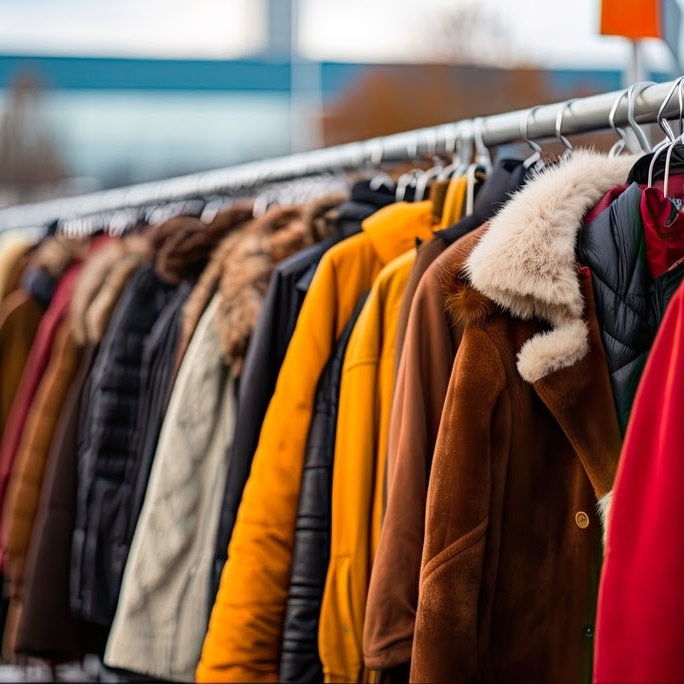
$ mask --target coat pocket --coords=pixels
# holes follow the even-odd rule
[[[477,635],[479,618],[478,609],[488,522],[488,518],[472,530],[449,545],[424,565],[421,575],[412,657],[411,681],[450,681],[469,682],[474,680],[477,674]]]

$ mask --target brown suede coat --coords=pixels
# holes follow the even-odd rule
[[[388,492],[386,513],[371,575],[364,626],[363,642],[364,662],[369,669],[392,671],[409,663],[410,659],[418,592],[419,575],[424,535],[425,504],[432,457],[452,366],[463,331],[461,323],[452,324],[445,310],[446,297],[442,289],[445,267],[462,266],[485,229],[478,229],[457,242],[432,263],[418,284],[411,308],[395,387],[388,446]],[[394,672],[390,679],[402,679],[401,672]]]
[[[447,286],[449,312],[464,330],[450,379],[433,460],[427,496],[425,532],[411,664],[411,682],[581,682],[590,680],[596,591],[602,555],[599,500],[611,490],[620,448],[620,437],[594,304],[590,275],[575,264],[575,243],[584,215],[606,190],[625,178],[634,159],[611,160],[600,155],[579,151],[535,180],[504,207],[468,257],[465,268],[454,270]]]

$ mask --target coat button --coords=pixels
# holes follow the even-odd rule
[[[575,516],[575,521],[578,527],[582,529],[586,529],[589,526],[590,522],[589,516],[583,511],[578,511]]]
[[[594,633],[594,625],[586,625],[583,630],[584,635],[588,638],[589,638],[593,637]]]

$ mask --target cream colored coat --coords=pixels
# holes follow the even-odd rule
[[[192,681],[199,660],[208,621],[210,573],[227,468],[227,448],[233,435],[235,411],[234,381],[222,359],[218,331],[214,319],[221,304],[222,294],[216,294],[201,318],[179,371],[163,426],[142,511],[135,533],[125,571],[119,603],[105,654],[105,664],[169,680]]]

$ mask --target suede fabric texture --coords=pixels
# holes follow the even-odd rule
[[[336,682],[360,681],[364,679],[363,655],[361,648],[369,577],[380,534],[389,424],[394,388],[394,363],[397,319],[404,289],[415,258],[415,250],[411,250],[386,266],[377,278],[350,338],[342,371],[333,473],[331,548],[320,617],[319,646],[325,681]]]
[[[476,318],[465,329],[449,386],[428,489],[425,537],[411,666],[411,682],[531,681],[585,682],[590,671],[597,582],[602,553],[597,500],[610,489],[619,456],[620,438],[594,309],[590,278],[585,275],[583,284],[590,350],[579,362],[554,372],[531,385],[520,378],[515,355],[527,340],[546,329],[539,322],[522,322],[500,312],[467,287],[458,296],[470,300],[467,316]],[[484,320],[474,322],[485,311]]]
[[[453,323],[446,312],[446,297],[441,286],[447,274],[463,268],[467,258],[485,229],[481,228],[459,240],[431,264],[419,284],[413,300],[397,376],[388,437],[387,506],[370,580],[363,632],[363,652],[367,668],[388,672],[408,666],[410,659],[418,594],[420,567],[424,540],[425,504],[433,453],[452,367],[463,331],[460,322]]]
[[[576,262],[575,248],[585,215],[609,188],[624,180],[634,159],[610,159],[592,152],[578,151],[545,170],[503,208],[471,252],[464,269],[451,275],[446,285],[448,312],[465,327],[448,386],[428,487],[425,532],[411,664],[411,681],[529,681],[578,682],[590,678],[597,581],[602,557],[599,500],[611,489],[619,455],[620,437],[589,272]]]
[[[277,682],[284,615],[288,589],[297,508],[307,436],[311,419],[316,386],[323,368],[360,298],[370,287],[383,266],[412,247],[416,238],[427,239],[431,236],[432,216],[430,202],[414,204],[400,203],[384,208],[362,223],[363,232],[334,247],[324,255],[305,300],[268,409],[237,518],[196,677],[198,681],[250,681]]]
[[[3,301],[8,295],[14,292],[21,287],[23,275],[30,264],[30,258],[35,248],[35,246],[26,251],[17,259],[14,262],[6,277],[6,280],[4,286]]]

